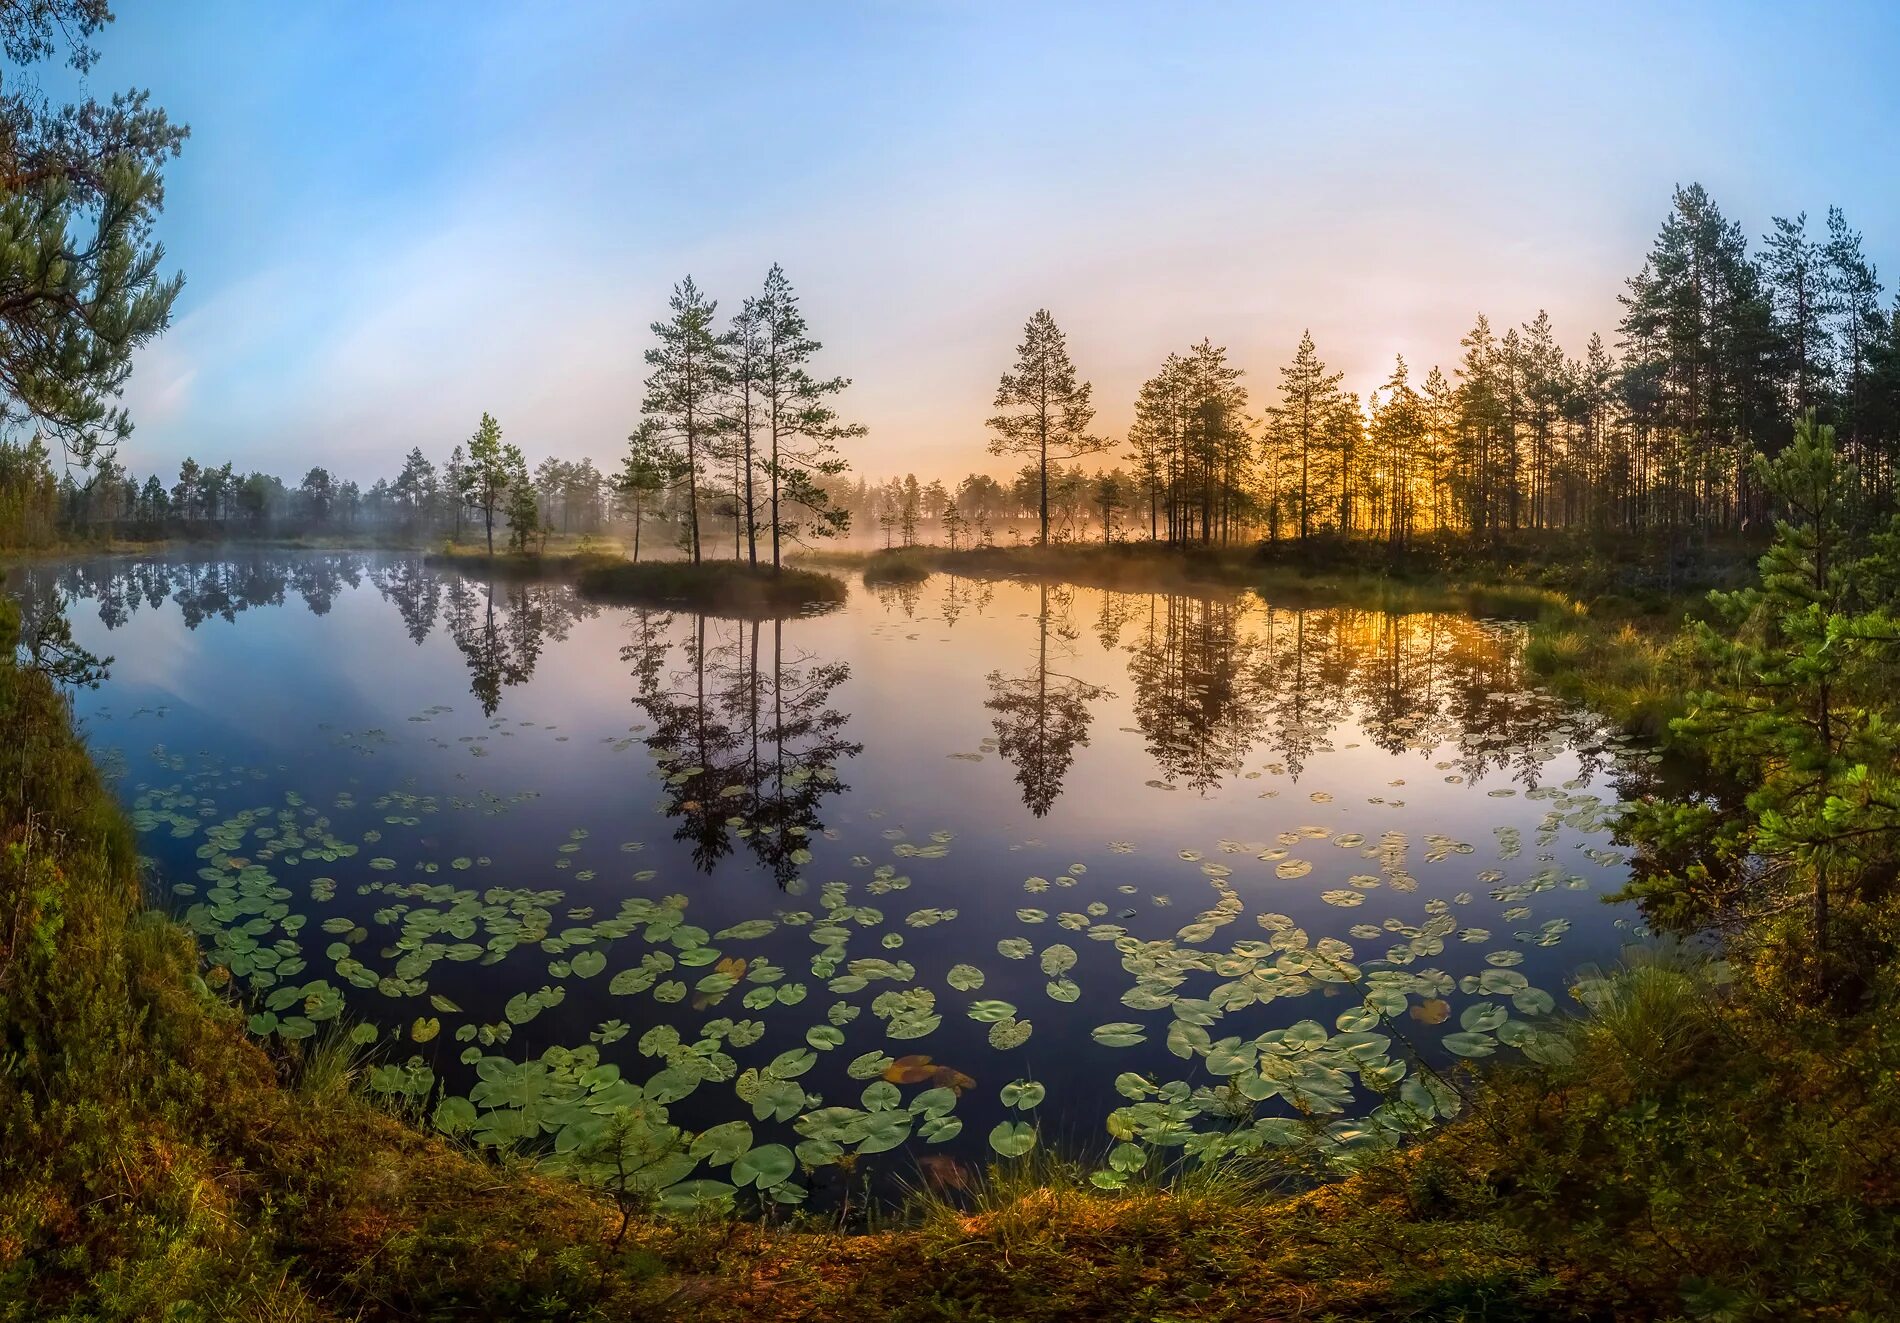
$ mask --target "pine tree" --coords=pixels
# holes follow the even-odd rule
[[[755,483],[759,467],[755,444],[768,349],[765,321],[768,307],[762,298],[747,298],[722,340],[729,366],[724,422],[726,459],[731,469],[736,542],[743,541],[747,561],[754,566],[758,561],[757,533],[759,504]]]
[[[537,499],[537,527],[552,532],[556,505],[561,502],[563,492],[567,484],[569,464],[550,455],[535,468],[532,481],[532,489]],[[561,523],[567,523],[564,515]]]
[[[808,365],[823,345],[811,337],[798,299],[781,267],[773,264],[758,302],[764,343],[758,382],[769,433],[764,469],[769,484],[768,505],[774,570],[781,566],[784,540],[800,540],[805,534],[829,538],[849,529],[849,512],[835,504],[821,480],[845,474],[849,466],[836,452],[835,441],[866,435],[864,425],[841,423],[829,400],[850,385],[848,377],[817,378]]]
[[[412,447],[397,478],[391,486],[391,493],[404,511],[406,520],[413,527],[428,515],[436,499],[437,476],[434,465],[424,457],[419,447]]]
[[[1227,538],[1235,519],[1242,494],[1251,484],[1253,444],[1245,411],[1248,396],[1239,382],[1243,371],[1227,363],[1226,350],[1205,338],[1182,358],[1183,447],[1182,484],[1191,507],[1184,511],[1185,523],[1192,526],[1203,543]]]
[[[82,86],[99,53],[91,43],[113,16],[98,0],[45,0],[0,12],[0,50],[11,65],[0,101],[0,338],[0,425],[10,430],[23,424],[63,449],[67,461],[83,468],[129,435],[132,421],[118,401],[137,352],[165,329],[183,277],[160,275],[165,250],[150,235],[163,201],[162,165],[179,153],[188,134],[140,91],[59,107],[27,67],[63,52]]]
[[[1014,370],[1001,375],[993,406],[998,411],[987,424],[995,435],[988,446],[992,455],[1021,455],[1033,457],[1038,473],[1039,543],[1047,544],[1049,533],[1049,480],[1051,463],[1103,452],[1111,443],[1087,432],[1094,415],[1090,383],[1078,380],[1063,334],[1045,308],[1037,311],[1027,323]]]
[[[518,468],[526,468],[518,447],[504,443],[498,422],[484,411],[480,424],[468,443],[468,460],[458,495],[465,506],[482,511],[487,553],[493,555],[493,526],[497,513],[503,510]]]
[[[639,561],[642,530],[647,508],[663,499],[664,495],[685,478],[685,460],[657,435],[658,428],[648,423],[629,437],[629,448],[615,485],[629,506],[633,524],[632,560]]]
[[[659,343],[645,352],[645,361],[651,370],[645,382],[643,433],[654,443],[669,446],[679,456],[681,476],[686,485],[686,543],[692,560],[698,564],[702,556],[699,512],[701,475],[720,424],[719,404],[731,381],[727,350],[713,329],[717,303],[702,296],[690,275],[675,286],[669,300],[670,318],[652,323],[651,330]]]
[[[538,545],[537,535],[543,535],[546,525],[541,516],[541,496],[518,449],[511,446],[509,450],[509,479],[506,501],[506,515],[509,525],[509,550],[518,554],[527,552]]]
[[[1525,324],[1517,352],[1525,422],[1529,430],[1530,468],[1528,487],[1529,522],[1533,527],[1548,528],[1555,523],[1552,477],[1556,469],[1560,430],[1568,397],[1569,383],[1565,356],[1555,340],[1548,313],[1541,310],[1534,321]]]
[[[1735,525],[1748,506],[1749,455],[1760,448],[1778,417],[1770,369],[1774,360],[1770,303],[1738,225],[1726,220],[1699,184],[1679,189],[1642,272],[1629,280],[1621,326],[1631,386],[1632,421],[1656,451],[1662,523],[1667,527]]]
[[[313,523],[320,526],[328,523],[337,500],[337,485],[332,474],[323,466],[316,466],[307,471],[300,484],[299,493],[306,517]]]
[[[959,540],[967,524],[954,499],[946,503],[942,515],[942,521],[949,548],[953,551],[958,550]]]
[[[469,469],[463,447],[459,442],[453,449],[442,470],[441,496],[446,500],[451,510],[452,526],[452,540],[459,541],[462,518],[467,506],[467,492],[469,485]]]
[[[1379,488],[1383,498],[1377,522],[1382,525],[1389,543],[1400,548],[1410,540],[1416,517],[1416,489],[1424,467],[1420,462],[1426,431],[1423,401],[1410,385],[1409,372],[1403,356],[1399,356],[1374,408],[1369,430]]]
[[[1337,455],[1328,452],[1336,442],[1338,411],[1343,399],[1338,389],[1343,373],[1327,373],[1309,332],[1304,332],[1292,364],[1282,368],[1281,402],[1274,412],[1281,439],[1289,453],[1297,478],[1295,505],[1299,538],[1304,542],[1313,532],[1313,514]]]
[[[1830,207],[1827,222],[1828,238],[1822,250],[1826,304],[1832,336],[1839,353],[1836,378],[1840,417],[1848,451],[1858,459],[1865,459],[1874,410],[1870,391],[1874,369],[1885,348],[1885,325],[1880,304],[1881,286],[1873,263],[1863,253],[1861,235],[1849,227],[1839,207]]]
[[[1697,696],[1677,728],[1695,734],[1715,765],[1754,786],[1747,801],[1753,821],[1739,840],[1705,803],[1652,801],[1638,807],[1631,824],[1638,838],[1680,853],[1684,840],[1701,841],[1701,854],[1747,874],[1756,858],[1786,865],[1776,873],[1810,895],[1818,984],[1831,992],[1852,968],[1854,952],[1835,949],[1839,904],[1880,898],[1892,889],[1900,837],[1900,731],[1870,714],[1890,693],[1893,660],[1900,656],[1900,625],[1886,604],[1858,601],[1857,586],[1873,576],[1873,565],[1857,563],[1846,522],[1858,479],[1836,453],[1834,431],[1807,416],[1797,424],[1793,441],[1776,459],[1754,461],[1762,485],[1784,512],[1755,587],[1711,597],[1718,620],[1695,626],[1695,646],[1713,687]],[[1700,859],[1678,874],[1644,879],[1631,888],[1666,914],[1690,912],[1710,873]]]
[[[1186,365],[1177,354],[1168,355],[1157,374],[1142,384],[1135,406],[1135,418],[1130,430],[1131,458],[1141,475],[1149,506],[1150,539],[1160,539],[1161,512],[1165,512],[1167,541],[1179,541],[1177,495],[1181,472],[1186,388]]]
[[[1421,456],[1427,471],[1425,480],[1430,492],[1430,525],[1435,530],[1453,527],[1456,521],[1452,498],[1452,472],[1454,448],[1455,393],[1440,368],[1434,364],[1427,376],[1421,402],[1422,420],[1425,433]]]
[[[1102,531],[1102,540],[1105,545],[1115,540],[1115,515],[1127,507],[1126,483],[1119,469],[1105,473],[1098,473],[1094,481],[1092,499],[1100,520]]]
[[[1832,350],[1827,319],[1826,269],[1822,247],[1807,236],[1805,211],[1792,219],[1774,217],[1772,233],[1765,237],[1761,266],[1770,298],[1774,323],[1782,352],[1788,404],[1797,415],[1816,409],[1831,372]]]
[[[1494,537],[1499,526],[1497,491],[1500,476],[1493,457],[1500,448],[1505,412],[1497,377],[1499,347],[1487,318],[1481,314],[1470,332],[1460,340],[1465,353],[1457,370],[1455,441],[1456,488],[1468,532]]]

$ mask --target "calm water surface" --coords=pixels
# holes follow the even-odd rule
[[[736,1148],[782,1143],[818,1168],[772,1186],[787,1201],[840,1180],[835,1155],[892,1171],[1039,1142],[1099,1154],[1115,1137],[1165,1149],[1255,1116],[1261,1142],[1353,1148],[1414,1128],[1397,1105],[1436,1111],[1426,1069],[1531,1043],[1575,967],[1613,957],[1635,917],[1600,900],[1624,879],[1608,810],[1653,775],[1650,758],[1531,685],[1515,625],[1439,615],[1277,607],[1252,595],[1141,593],[938,577],[898,591],[853,585],[845,608],[816,618],[753,622],[589,604],[565,586],[482,582],[397,554],[261,553],[206,560],[100,560],[15,572],[30,615],[63,606],[80,644],[114,658],[107,682],[75,699],[90,742],[115,768],[161,890],[253,1000],[255,1029],[298,1037],[336,1018],[377,1036],[375,1086],[430,1106],[466,1094],[442,1115],[493,1140],[559,1131],[550,1100],[631,1080],[691,1132],[743,1119]],[[728,1177],[731,1154],[709,1142],[692,1178]],[[1210,1088],[1246,1079],[1244,1108]],[[770,1153],[738,1174],[773,1183]]]

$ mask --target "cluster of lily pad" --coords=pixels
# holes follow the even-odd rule
[[[576,1175],[680,1209],[733,1200],[744,1190],[783,1204],[806,1200],[814,1174],[908,1145],[949,1143],[963,1132],[957,1105],[978,1080],[915,1049],[955,1014],[980,1024],[991,1050],[1013,1054],[1033,1042],[1035,1014],[984,992],[987,973],[966,958],[932,980],[902,954],[907,932],[960,922],[958,907],[883,908],[913,883],[898,867],[948,856],[953,834],[884,831],[892,862],[852,857],[859,879],[823,882],[811,903],[709,929],[691,922],[689,896],[624,897],[610,914],[567,904],[563,889],[464,885],[458,874],[489,865],[486,857],[400,861],[378,853],[352,888],[373,910],[319,917],[340,887],[326,871],[293,889],[284,872],[351,861],[362,847],[341,837],[332,815],[376,814],[381,824],[359,834],[364,847],[446,810],[505,811],[506,797],[440,798],[397,789],[363,804],[344,792],[325,813],[296,794],[220,817],[212,787],[241,788],[252,775],[207,770],[171,786],[141,788],[133,810],[140,830],[182,839],[201,833],[199,881],[176,886],[214,972],[249,989],[254,1032],[298,1040],[352,1013],[351,1039],[384,1047],[368,1086],[427,1111],[439,1128],[492,1148],[530,1147]],[[1542,866],[1513,880],[1495,868],[1476,874],[1514,932],[1476,971],[1456,978],[1431,964],[1453,943],[1489,944],[1491,930],[1457,919],[1476,893],[1424,900],[1420,915],[1352,925],[1353,941],[1381,943],[1365,955],[1343,937],[1313,935],[1284,912],[1254,912],[1256,935],[1216,942],[1249,911],[1235,880],[1249,856],[1265,866],[1247,885],[1274,888],[1332,868],[1315,848],[1346,850],[1366,869],[1316,893],[1329,904],[1360,910],[1369,893],[1416,891],[1408,836],[1297,828],[1266,842],[1220,841],[1218,858],[1182,849],[1212,891],[1210,903],[1166,938],[1136,935],[1136,886],[1096,884],[1084,863],[1024,880],[1023,934],[994,942],[1003,960],[1033,962],[1056,1015],[1113,965],[1083,954],[1093,941],[1120,966],[1122,1014],[1088,1030],[1103,1049],[1151,1048],[1112,1085],[1124,1102],[1105,1116],[1106,1158],[1093,1180],[1111,1189],[1155,1167],[1289,1149],[1337,1162],[1392,1145],[1457,1112],[1462,1103],[1441,1054],[1478,1059],[1508,1047],[1547,1061],[1566,1050],[1549,1021],[1555,1000],[1519,972],[1524,948],[1560,942],[1568,921],[1531,919],[1532,898],[1551,888],[1589,885],[1549,857],[1562,830],[1601,831],[1608,807],[1574,786],[1530,792],[1551,804],[1533,836]],[[597,1024],[583,1045],[549,1047],[526,1061],[504,1054],[516,1031],[594,982],[636,1008]],[[441,965],[538,962],[489,1020],[469,1013],[430,983]],[[1014,1159],[1036,1148],[1046,1086],[1016,1070],[997,1095],[1009,1116],[987,1132],[990,1151]],[[1338,1013],[1252,1033],[1260,1007],[1320,993],[1351,998]],[[844,1069],[856,1096],[827,1097],[811,1084],[821,1059],[857,1041]],[[700,1091],[726,1087],[745,1115],[690,1129],[672,1115],[689,1098],[696,1116],[729,1111]],[[801,1020],[804,1044],[763,1054],[770,1019]],[[1474,853],[1472,845],[1435,832],[1422,840],[1430,864]],[[459,1042],[466,1092],[452,1091],[434,1044]],[[557,870],[582,857],[590,836],[578,827],[553,852]],[[1499,828],[1496,854],[1508,863],[1525,849],[1519,829]],[[347,1002],[352,991],[379,993],[394,1014]],[[306,946],[311,924],[326,938],[320,975]],[[1610,867],[1621,857],[1591,846],[1593,861]]]

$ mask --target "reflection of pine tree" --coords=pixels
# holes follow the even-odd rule
[[[407,634],[418,645],[424,642],[432,631],[441,608],[443,581],[441,576],[428,570],[418,558],[405,557],[387,564],[372,574],[371,579],[384,600],[395,606],[404,623]]]
[[[508,588],[504,611],[497,613],[495,585],[486,585],[477,611],[476,593],[467,580],[458,578],[449,586],[445,617],[449,632],[469,667],[471,692],[487,716],[493,716],[499,706],[502,688],[525,683],[533,675],[547,627],[546,612],[526,584]]]
[[[1111,651],[1119,646],[1121,635],[1127,623],[1137,616],[1141,601],[1139,595],[1104,590],[1100,609],[1095,622],[1095,630],[1101,649]]]
[[[896,583],[881,583],[871,586],[883,609],[888,613],[895,605],[907,619],[914,619],[921,600],[923,585],[917,582],[900,582]]]
[[[1046,815],[1058,797],[1078,746],[1086,745],[1091,717],[1088,705],[1107,693],[1101,687],[1050,669],[1051,589],[1047,583],[1040,585],[1037,661],[1032,671],[1024,677],[1006,680],[999,670],[989,673],[990,697],[984,706],[996,714],[993,724],[1000,755],[1015,766],[1025,805],[1036,818]],[[1058,660],[1071,654],[1076,631],[1066,620],[1070,591],[1058,588],[1056,598],[1063,622],[1054,628]]]
[[[1434,712],[1434,682],[1440,663],[1441,618],[1436,615],[1397,615],[1367,612],[1367,630],[1376,631],[1377,643],[1362,669],[1359,723],[1372,743],[1392,755],[1418,746],[1422,736],[1431,729]]]
[[[863,750],[840,735],[848,717],[828,706],[832,692],[850,673],[844,663],[813,664],[807,654],[786,655],[782,621],[772,621],[772,656],[761,659],[761,623],[737,627],[729,640],[710,639],[708,618],[696,615],[679,671],[667,671],[671,617],[638,613],[636,639],[622,650],[638,685],[635,701],[651,724],[644,741],[667,774],[662,811],[681,821],[674,838],[691,844],[695,865],[708,872],[732,850],[735,833],[784,886],[806,861],[809,838],[824,829],[818,813],[824,799],[846,788],[836,775],[836,763]]]
[[[945,575],[940,615],[947,627],[952,627],[967,610],[981,616],[993,598],[994,588],[990,581],[965,579],[955,575]]]
[[[447,580],[443,618],[453,640],[469,665],[472,691],[486,716],[492,716],[499,706],[502,688],[524,684],[532,678],[546,641],[563,641],[576,620],[593,616],[599,609],[581,601],[571,584],[505,583],[498,603],[496,583],[481,585],[479,611],[476,584],[459,574]],[[416,628],[399,597],[396,605],[416,638]],[[427,622],[420,631],[426,636]]]
[[[43,673],[55,683],[73,687],[95,688],[107,677],[113,658],[97,656],[74,642],[66,609],[75,598],[62,591],[57,575],[28,572],[10,586],[18,610],[16,643],[26,665]]]
[[[1445,728],[1458,740],[1457,770],[1474,784],[1492,770],[1509,771],[1512,779],[1528,787],[1535,787],[1565,714],[1560,704],[1525,689],[1529,681],[1517,646],[1502,646],[1496,634],[1467,621],[1464,628],[1455,633],[1446,660]]]
[[[344,587],[356,588],[361,582],[365,561],[358,555],[332,554],[318,556],[256,553],[211,561],[152,564],[140,568],[135,579],[154,608],[168,595],[178,606],[185,625],[192,630],[213,616],[233,623],[240,612],[260,607],[285,605],[288,592],[295,590],[313,615],[326,615]]]
[[[714,702],[717,691],[716,659],[709,654],[707,617],[696,615],[692,633],[684,647],[685,669],[670,678],[675,688],[644,690],[635,698],[652,725],[645,741],[667,771],[664,812],[681,820],[674,839],[690,843],[695,864],[708,873],[731,849],[729,817],[742,824],[744,804],[733,802],[745,794],[740,733]]]
[[[226,561],[183,566],[180,579],[174,583],[172,596],[188,629],[193,629],[214,616],[230,622],[235,620],[237,611],[244,606],[257,603],[255,596],[248,599],[232,591],[232,581],[237,577],[233,566]],[[266,600],[274,603],[282,600],[282,580],[274,597]]]
[[[1261,711],[1258,677],[1260,647],[1257,638],[1240,630],[1244,609],[1238,599],[1173,595],[1151,597],[1148,623],[1139,641],[1131,647],[1130,676],[1134,686],[1134,713],[1163,779],[1171,785],[1178,780],[1203,793],[1218,786],[1224,777],[1237,775],[1257,734]]]
[[[832,691],[850,675],[846,663],[815,663],[808,654],[795,655],[788,665],[783,638],[783,621],[773,620],[769,678],[764,683],[766,712],[763,728],[754,723],[752,810],[747,839],[752,851],[781,887],[791,880],[807,857],[809,838],[824,829],[818,813],[824,799],[847,788],[837,777],[837,764],[862,752],[863,745],[842,737],[849,717],[828,705]],[[759,624],[752,624],[752,692],[755,714],[760,708]]]
[[[360,584],[361,564],[353,558],[325,557],[295,558],[289,564],[288,584],[297,591],[313,615],[322,616],[327,614],[344,585],[354,588]],[[281,598],[282,588],[277,587],[277,593]]]
[[[1331,732],[1344,718],[1350,708],[1340,680],[1350,668],[1331,644],[1338,640],[1326,627],[1325,612],[1281,611],[1268,607],[1265,641],[1267,660],[1265,691],[1270,697],[1271,748],[1291,779],[1296,783],[1313,755],[1332,751]]]

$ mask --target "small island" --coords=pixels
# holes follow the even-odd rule
[[[576,582],[583,597],[623,605],[678,606],[707,614],[755,618],[809,614],[832,609],[844,603],[847,591],[844,581],[824,572],[790,567],[763,567],[735,560],[619,562],[589,565],[580,571]]]

